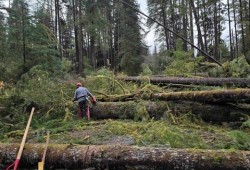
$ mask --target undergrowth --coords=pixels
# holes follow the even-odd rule
[[[47,130],[51,132],[51,143],[92,144],[110,144],[121,137],[130,141],[128,143],[139,146],[182,148],[221,149],[231,149],[250,150],[249,120],[242,124],[241,128],[237,130],[233,130],[227,127],[210,125],[198,120],[191,112],[177,117],[170,112],[166,114],[164,120],[157,120],[151,119],[146,115],[145,106],[138,104],[137,115],[134,120],[108,120],[96,121],[76,120],[75,115],[76,105],[71,101],[75,88],[75,83],[78,81],[82,82],[97,98],[104,96],[121,95],[135,93],[142,91],[145,93],[160,92],[167,92],[173,90],[169,88],[162,88],[151,84],[148,77],[144,77],[145,81],[140,84],[129,83],[117,80],[114,73],[105,69],[98,70],[96,73],[84,79],[80,77],[72,77],[68,75],[63,78],[59,79],[55,76],[50,75],[39,66],[34,68],[23,76],[16,85],[12,85],[0,94],[7,108],[0,116],[0,142],[20,143],[28,117],[28,113],[31,107],[36,107],[36,113],[32,122],[28,138],[28,142],[33,143],[44,143]],[[118,144],[122,141],[117,141]]]
[[[69,121],[65,121],[62,119],[47,120],[47,121],[39,119],[36,115],[32,123],[28,137],[28,143],[45,143],[46,131],[50,131],[51,135],[51,143],[80,144],[113,144],[114,140],[118,140],[120,136],[125,140],[130,140],[131,145],[158,147],[181,148],[217,149],[250,150],[250,138],[248,130],[233,130],[227,127],[217,126],[209,124],[203,122],[195,123],[190,120],[186,119],[175,124],[170,120],[150,120],[146,121],[118,120],[111,120],[91,121],[74,119]],[[4,130],[1,129],[0,142],[20,142],[24,130],[25,124],[21,123],[18,128],[11,127]],[[117,141],[115,144],[121,144],[121,141]]]

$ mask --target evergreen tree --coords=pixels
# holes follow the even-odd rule
[[[141,28],[139,21],[138,13],[134,10],[123,4],[122,9],[120,13],[120,38],[119,42],[118,42],[120,46],[119,57],[121,59],[120,64],[122,71],[124,71],[129,75],[137,75],[141,72],[141,68],[140,66],[143,62],[143,56],[142,58],[143,50],[143,46],[141,34],[140,32]],[[126,0],[125,2],[137,8],[138,8],[138,5],[135,0]]]

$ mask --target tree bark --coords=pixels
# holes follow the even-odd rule
[[[194,16],[197,29],[198,35],[198,42],[202,50],[205,51],[204,49],[204,45],[202,37],[202,33],[199,23],[199,18],[198,13],[197,11],[193,0],[190,0],[190,4],[193,10],[193,12]]]
[[[135,168],[144,169],[200,169],[204,170],[211,169],[222,169],[226,170],[237,169],[247,170],[250,166],[250,151],[237,151],[215,150],[182,149],[158,148],[140,147],[132,146],[110,145],[55,145],[50,144],[47,151],[45,163],[45,169],[81,169],[85,168],[106,169],[137,169]],[[41,159],[44,147],[42,144],[26,144],[20,163],[20,168],[37,168],[37,164]],[[0,144],[0,164],[5,167],[15,160],[15,156],[19,146],[18,144]]]
[[[239,46],[238,39],[237,26],[238,28],[237,22],[236,11],[237,9],[236,4],[236,0],[232,0],[233,8],[234,19],[234,23],[235,37],[235,43],[236,45],[235,46],[236,50],[235,48],[236,53],[235,55],[238,59],[239,53]]]
[[[166,28],[167,27],[167,23],[166,8],[166,4],[162,1],[160,5],[161,7],[161,12],[163,19],[163,24]],[[167,29],[165,28],[164,27],[165,41],[167,49],[169,49],[169,33]]]
[[[182,84],[191,85],[189,84],[198,85],[216,86],[220,86],[227,85],[225,86],[244,87],[249,87],[250,85],[250,79],[244,78],[193,78],[173,77],[150,77],[152,78],[145,77],[147,78],[139,77],[131,77],[127,76],[129,77],[117,77],[118,80],[128,81],[140,83],[143,82],[149,82],[152,84],[162,85],[175,84]]]
[[[246,57],[246,53],[245,40],[245,36],[244,25],[243,21],[244,23],[243,18],[243,11],[242,0],[239,0],[240,10],[240,24],[241,28],[242,40],[242,52]],[[250,64],[249,62],[248,64]]]
[[[85,76],[84,74],[84,70],[83,65],[84,67],[83,58],[83,32],[82,28],[83,30],[82,15],[82,1],[80,0],[78,0],[78,6],[79,10],[77,14],[78,14],[78,20],[79,24],[78,29],[79,27],[78,32],[77,40],[78,42],[78,50],[79,50],[78,54],[79,56],[78,55],[79,60],[78,67],[78,73],[84,76]]]
[[[225,104],[221,105],[201,103],[192,101],[166,101],[168,102],[159,101],[153,102],[155,101],[130,101],[128,102],[98,102],[97,105],[93,106],[91,110],[91,118],[96,119],[131,119],[138,120],[151,119],[153,118],[158,120],[163,118],[167,119],[172,114],[178,118],[182,114],[193,113],[191,114],[197,115],[203,120],[207,122],[221,123],[222,122],[232,122],[239,123],[245,121],[247,118],[246,114],[250,116],[249,105],[239,105]]]
[[[216,60],[220,61],[220,32],[219,34],[220,30],[218,28],[219,24],[218,13],[217,1],[215,1],[214,4],[214,43],[215,41],[214,48],[214,55]]]
[[[249,102],[250,100],[250,90],[248,89],[236,89],[234,90],[221,90],[201,91],[178,92],[160,93],[156,93],[148,95],[144,95],[146,96],[145,98],[147,99],[152,98],[152,99],[167,100],[165,101],[172,100],[178,100],[195,101],[207,103],[222,103],[235,102],[233,103],[242,102]]]
[[[231,26],[231,17],[230,13],[231,15],[230,8],[230,2],[231,1],[227,0],[227,5],[228,19],[229,33],[230,47],[230,60],[233,60],[234,59],[233,55],[234,57],[233,52],[233,42],[232,44],[233,40],[232,42],[232,36],[231,29],[232,31]]]

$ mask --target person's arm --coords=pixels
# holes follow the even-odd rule
[[[87,95],[91,97],[92,99],[94,97],[86,87],[86,89]]]
[[[72,100],[75,101],[77,100],[76,94],[76,90],[74,93],[74,96]]]
[[[94,105],[96,103],[96,99],[94,95],[93,96],[87,88],[86,91],[89,96],[91,96],[92,100],[91,100]]]

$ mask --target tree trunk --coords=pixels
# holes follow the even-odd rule
[[[231,32],[232,29],[231,28],[231,20],[230,13],[231,15],[230,8],[230,2],[231,1],[227,0],[227,4],[228,16],[228,21],[229,31],[230,45],[230,60],[233,60],[234,59],[233,50],[232,33]]]
[[[166,28],[167,27],[167,23],[166,10],[166,4],[162,1],[160,5],[161,5],[161,12],[163,19],[163,24]],[[168,34],[169,34],[167,29],[165,28],[164,27],[165,41],[167,49],[169,49],[169,40],[168,42],[169,37]]]
[[[25,27],[25,20],[24,7],[24,3],[22,3],[22,8],[21,6],[22,10],[22,39],[23,53],[23,70],[27,69],[26,68],[26,42]]]
[[[207,26],[208,26],[207,16],[204,16],[204,14],[202,14],[202,18],[203,22],[202,23],[204,34],[204,48],[206,51],[207,53],[208,51],[208,33],[207,29],[208,30]],[[207,8],[205,0],[202,0],[202,3],[203,13],[206,13],[206,10]]]
[[[200,169],[204,170],[213,169],[222,169],[227,170],[236,169],[247,170],[250,166],[249,158],[250,152],[248,151],[236,151],[214,150],[183,149],[158,148],[140,147],[132,146],[110,145],[54,145],[50,144],[47,151],[45,162],[45,169],[81,169],[85,168],[106,169]],[[44,145],[38,144],[26,144],[20,163],[20,168],[37,168],[37,164],[41,159],[43,153]],[[19,145],[17,144],[0,144],[0,163],[5,167],[9,164],[14,161]]]
[[[189,29],[190,33],[190,40],[193,45],[194,43],[194,34],[193,23],[193,19],[192,8],[190,0],[188,4],[189,10],[189,25],[190,23],[189,27],[190,31]],[[195,47],[191,46],[191,51],[193,51],[193,54],[192,54],[194,58],[194,48]]]
[[[144,95],[147,96],[143,98],[150,99],[148,98],[163,100],[167,100],[165,101],[172,100],[181,100],[192,101],[196,101],[204,103],[224,103],[235,102],[233,103],[242,102],[246,102],[246,103],[250,101],[250,90],[248,89],[238,89],[234,90],[221,90],[203,91],[199,91],[179,92],[159,93],[149,94],[151,95]]]
[[[250,79],[244,78],[193,78],[173,77],[150,77],[152,78],[144,77],[146,78],[138,77],[118,77],[117,79],[119,80],[135,82],[139,83],[146,82],[150,82],[151,84],[164,85],[179,84],[194,85],[198,85],[217,86],[222,86],[224,85],[238,87],[249,87],[250,85]]]
[[[79,40],[78,35],[79,37],[78,33],[79,27],[78,22],[79,24],[77,17],[78,16],[77,13],[78,15],[77,8],[78,4],[77,1],[79,0],[74,0],[72,1],[73,7],[73,14],[74,26],[75,42],[75,51],[76,61],[75,65],[76,73],[80,74],[79,73],[79,47],[78,38]]]
[[[215,40],[214,49],[214,55],[216,60],[220,61],[220,56],[219,52],[220,48],[220,42],[219,31],[218,27],[219,23],[217,11],[218,10],[217,5],[217,1],[215,1],[214,4],[214,39],[215,37],[214,42]]]
[[[187,14],[188,10],[186,9],[187,5],[187,4],[186,0],[182,0],[182,9],[183,7],[182,11],[183,9],[182,13],[183,17],[182,15],[183,19],[182,17],[183,25],[183,29],[182,27],[183,31],[183,34],[185,39],[188,39],[188,18]],[[182,47],[184,51],[188,51],[188,46],[187,42],[183,42],[183,47]]]
[[[77,38],[78,44],[78,49],[79,51],[78,53],[79,57],[78,55],[79,60],[78,69],[78,73],[84,76],[86,75],[84,75],[84,71],[83,64],[84,66],[83,59],[83,40],[82,25],[82,1],[80,0],[78,0],[78,9],[79,7],[78,16],[78,20],[79,24],[78,22],[79,26],[78,33],[77,32],[78,36],[78,40]]]
[[[177,32],[176,27],[175,13],[174,8],[176,7],[174,7],[176,2],[174,1],[176,0],[171,0],[169,1],[170,3],[171,19],[171,22],[172,30],[176,32]],[[172,33],[172,36],[169,37],[173,37],[171,42],[172,44],[172,49],[176,50],[176,35]]]
[[[225,104],[221,105],[200,103],[193,101],[185,101],[181,100],[177,101],[172,101],[159,101],[155,102],[145,101],[113,102],[98,102],[98,104],[92,107],[91,112],[91,118],[96,119],[123,119],[146,120],[153,118],[157,120],[164,118],[169,120],[169,116],[173,115],[177,117],[177,120],[180,115],[191,113],[197,115],[203,120],[207,122],[221,123],[222,122],[231,122],[240,123],[247,120],[247,116],[245,115],[250,115],[249,110],[249,105],[239,105]]]
[[[240,22],[241,24],[240,23],[241,27],[242,43],[242,52],[246,57],[246,53],[245,40],[245,36],[243,18],[243,11],[242,0],[239,0],[240,10]]]
[[[202,50],[205,51],[204,49],[204,45],[202,37],[202,33],[199,23],[199,18],[198,13],[195,6],[194,1],[195,0],[190,0],[190,4],[193,10],[193,12],[194,16],[197,29],[198,33],[198,43],[199,43]]]
[[[234,19],[234,23],[235,37],[236,50],[235,50],[236,52],[235,57],[236,55],[238,59],[239,53],[239,47],[238,38],[237,27],[237,23],[236,10],[237,8],[236,7],[235,0],[233,0],[232,5],[233,3],[233,7]]]

